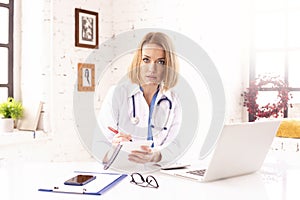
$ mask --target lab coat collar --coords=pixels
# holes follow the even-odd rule
[[[166,90],[168,91],[160,91],[159,93],[159,97],[161,94],[161,97],[165,96],[166,97],[170,100],[172,101],[173,99],[171,94],[171,90]]]
[[[135,95],[140,92],[142,93],[141,89],[140,91],[140,86],[137,84],[129,84],[128,89],[128,97],[132,97],[130,96]]]

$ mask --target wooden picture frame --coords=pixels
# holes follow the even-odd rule
[[[95,91],[95,66],[94,64],[82,63],[78,63],[78,91]]]
[[[79,47],[90,48],[98,48],[98,13],[96,12],[75,8],[75,46]]]

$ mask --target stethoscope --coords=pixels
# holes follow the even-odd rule
[[[159,107],[161,103],[161,102],[166,101],[168,102],[169,106],[169,111],[166,119],[162,126],[156,126],[152,124],[151,125],[152,128],[160,129],[163,130],[161,129],[167,130],[166,125],[168,121],[170,114],[170,112],[172,108],[172,104],[171,100],[170,100],[166,97],[161,98],[158,102],[156,103],[157,107]],[[135,99],[134,95],[132,95],[132,99],[133,113],[130,119],[130,120],[132,124],[137,124],[139,123],[139,119],[136,115],[136,112]],[[155,109],[156,111],[158,110],[156,109]]]

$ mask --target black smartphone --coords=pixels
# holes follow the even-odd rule
[[[96,176],[90,175],[78,175],[74,177],[73,177],[63,183],[66,185],[70,185],[81,186],[86,184],[90,182],[95,179],[96,179]]]

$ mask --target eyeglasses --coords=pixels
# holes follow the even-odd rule
[[[135,184],[142,187],[145,187],[158,188],[159,186],[156,179],[151,175],[147,176],[146,179],[139,173],[132,173],[131,176],[132,180],[129,182]]]

